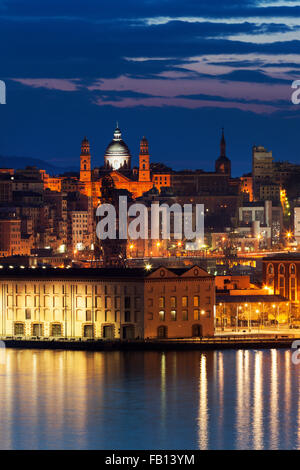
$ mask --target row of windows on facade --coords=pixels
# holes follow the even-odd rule
[[[86,285],[81,284],[72,285],[74,295],[92,295],[94,288],[94,294],[99,295],[105,294],[103,295],[111,294],[118,295],[125,294],[123,295],[137,294],[140,289],[136,286],[131,287],[127,285],[123,286],[117,285],[109,285],[111,286],[100,284],[94,285],[90,284]],[[11,294],[15,292],[15,293],[40,294],[69,294],[71,290],[71,285],[66,286],[66,285],[62,283],[52,284],[7,284],[7,292]]]
[[[12,295],[8,295],[7,300],[7,306],[10,307],[65,307],[69,308],[69,300],[68,298],[56,296],[52,297],[46,295],[44,296],[37,296],[33,297],[29,295],[21,296],[23,295],[16,295],[15,300]],[[104,305],[106,309],[113,308],[122,308],[129,309],[133,307],[138,309],[141,308],[141,297],[134,297],[133,299],[129,296],[121,297],[123,298],[117,296],[113,298],[108,296],[104,298],[104,303],[102,302],[103,298],[99,296],[94,298],[94,308],[100,308]],[[76,308],[89,308],[93,306],[92,297],[76,297],[75,304]]]
[[[288,268],[288,273],[296,275],[297,273],[297,269],[295,264],[290,264]],[[271,262],[270,264],[268,264],[267,270],[268,274],[274,274],[274,266]],[[279,274],[285,274],[286,270],[285,266],[284,264],[280,264],[278,270]]]
[[[50,330],[49,332],[51,337],[62,337],[63,331],[62,325],[57,323],[50,326]],[[32,336],[44,336],[44,325],[41,323],[32,324],[31,329]],[[25,325],[22,323],[14,323],[14,336],[25,336]],[[83,335],[86,337],[94,337],[94,330],[92,325],[84,325]]]
[[[287,272],[289,273],[289,282],[290,292],[289,296],[291,301],[297,301],[297,269],[295,264],[290,264]],[[280,263],[278,271],[278,277],[277,288],[279,293],[282,297],[286,297],[286,281],[285,277],[286,273],[286,269],[284,265]],[[270,263],[267,268],[267,284],[274,289],[275,294],[275,284],[274,265]]]
[[[172,308],[176,308],[178,303],[177,301],[177,297],[176,296],[172,296],[171,298],[170,296],[170,307]],[[181,306],[184,307],[188,307],[189,301],[189,297],[187,296],[182,296],[181,299]],[[193,301],[192,305],[195,307],[200,307],[200,296],[196,295],[197,296],[193,296]],[[159,298],[159,308],[164,309],[166,304],[166,300],[163,296]],[[207,305],[211,305],[211,297],[207,296],[204,303]],[[148,305],[149,307],[153,306],[153,299],[148,299]]]
[[[194,309],[193,312],[193,319],[195,320],[199,320],[202,318],[210,318],[211,314],[211,310],[204,310]],[[178,312],[175,310],[171,310],[170,315],[170,319],[171,321],[175,321],[180,320],[180,318],[178,318]],[[189,314],[188,310],[182,310],[181,314],[181,320],[184,321],[189,321]],[[166,321],[166,313],[164,310],[160,310],[158,314],[159,320],[163,322]],[[148,314],[148,320],[154,320],[154,314],[150,312]]]
[[[84,312],[79,309],[76,313],[76,321],[91,322],[109,322],[123,322],[127,323],[130,322],[137,323],[141,318],[141,311],[133,311],[127,310],[123,313],[119,310],[112,311],[108,310],[103,311],[95,311],[94,316],[92,310],[87,310]],[[21,310],[14,313],[9,311],[7,313],[7,319],[14,319],[15,317],[19,320],[37,320],[48,321],[59,320],[63,317],[64,322],[65,320],[65,314],[61,315],[61,314],[58,310],[53,312],[47,311],[43,311],[37,310],[33,311],[29,308],[26,308],[25,311]]]

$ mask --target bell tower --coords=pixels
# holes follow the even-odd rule
[[[80,181],[83,182],[91,182],[91,164],[90,145],[88,139],[85,137],[82,142],[81,146],[80,165]]]
[[[229,176],[231,176],[231,163],[230,159],[226,156],[226,143],[224,133],[224,128],[222,128],[222,133],[220,145],[220,157],[216,160],[215,165],[215,169],[216,173],[223,174]]]
[[[139,181],[142,182],[147,182],[151,181],[150,176],[150,163],[149,146],[148,142],[146,138],[147,137],[143,137],[140,144],[139,165]]]

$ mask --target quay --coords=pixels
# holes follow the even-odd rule
[[[247,335],[243,336],[239,335],[213,337],[209,338],[177,339],[162,339],[140,340],[114,340],[84,339],[78,339],[62,338],[58,340],[38,338],[34,339],[26,339],[7,337],[1,338],[2,344],[7,348],[30,349],[68,350],[99,351],[164,351],[171,350],[175,351],[190,350],[197,350],[201,351],[214,350],[239,349],[268,349],[291,348],[293,342],[300,339],[300,334],[291,335],[276,334],[272,335]]]

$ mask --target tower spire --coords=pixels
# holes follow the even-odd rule
[[[224,133],[224,127],[222,127],[222,134],[220,146],[220,156],[222,157],[226,157],[226,143]]]

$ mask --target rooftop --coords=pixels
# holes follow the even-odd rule
[[[32,268],[10,265],[13,267],[3,266],[0,269],[0,279],[13,279],[18,278],[37,279],[49,279],[53,278],[70,279],[75,279],[79,280],[84,279],[108,279],[112,278],[121,279],[139,279],[148,277],[152,273],[162,268],[160,267],[148,269],[143,267],[135,268],[68,268],[38,267],[30,267]],[[192,268],[164,268],[179,277]],[[213,277],[208,274],[207,274],[208,277]]]
[[[263,261],[268,261],[272,260],[276,261],[277,260],[281,260],[290,261],[288,260],[300,261],[300,253],[298,252],[287,252],[285,253],[278,253],[267,256],[263,258]]]
[[[217,294],[216,297],[216,304],[223,303],[235,303],[239,304],[248,303],[257,303],[259,302],[264,303],[281,302],[285,302],[288,300],[287,299],[279,295],[236,295],[220,294],[222,295]]]

